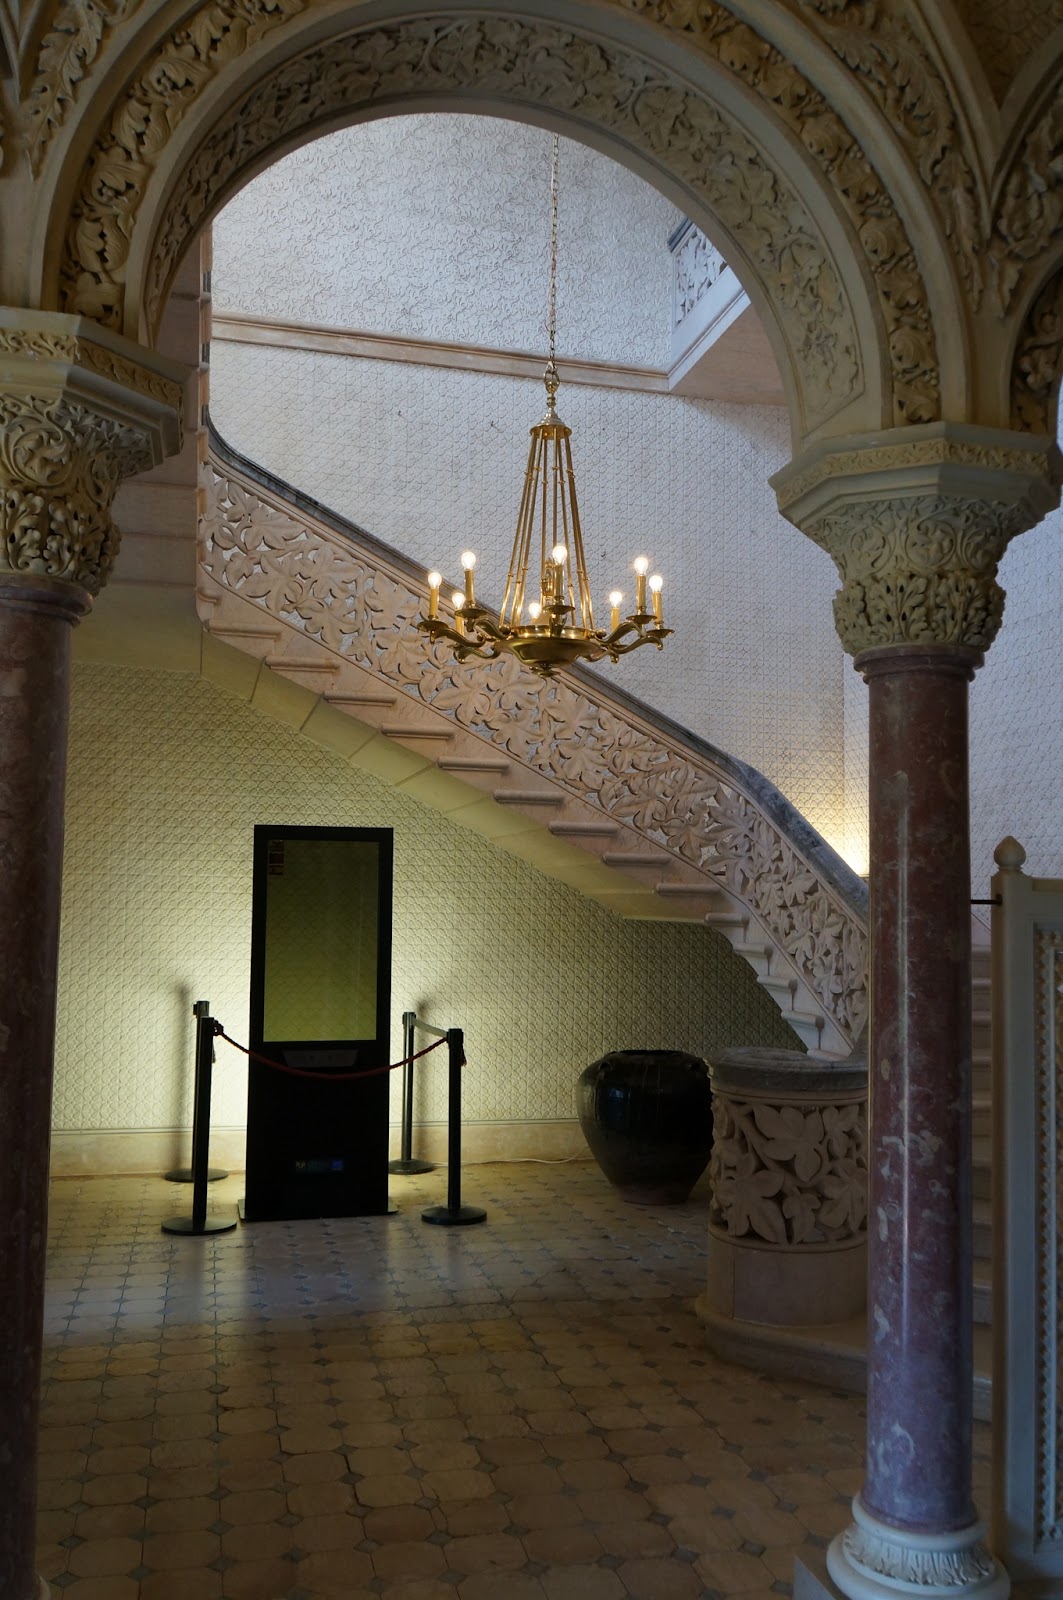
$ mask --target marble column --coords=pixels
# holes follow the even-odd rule
[[[783,512],[833,557],[843,582],[834,600],[837,630],[869,687],[869,757],[871,956],[867,1461],[864,1487],[854,1500],[852,1525],[830,1546],[827,1570],[849,1600],[888,1600],[901,1594],[1003,1600],[1010,1580],[989,1549],[971,1494],[972,1371],[971,1222],[970,889],[967,724],[968,684],[1000,626],[1004,598],[995,571],[1008,542],[1058,502],[1059,456],[1053,441],[954,424],[934,424],[816,448],[775,479]]]
[[[64,580],[0,573],[0,907],[0,961],[4,974],[0,1005],[0,1245],[0,1411],[4,1447],[0,1454],[0,1594],[20,1600],[35,1593],[34,1558],[35,1471],[49,1146],[71,624],[77,621],[90,604],[84,589]]]
[[[4,977],[0,990],[0,1593],[4,1600],[35,1600],[48,1592],[34,1571],[37,1465],[48,1174],[71,631],[110,572],[119,539],[109,511],[118,482],[179,449],[183,370],[79,318],[0,309],[0,945]]]
[[[870,1113],[874,1144],[869,1177],[870,1224],[867,1466],[852,1529],[832,1547],[828,1567],[847,1594],[879,1594],[881,1578],[931,1586],[974,1588],[988,1596],[1007,1594],[1008,1581],[986,1549],[971,1490],[972,1328],[970,873],[967,723],[969,682],[983,659],[979,651],[956,644],[875,647],[855,657],[869,688],[871,983]]]

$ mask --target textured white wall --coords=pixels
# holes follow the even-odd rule
[[[235,1038],[247,1037],[252,827],[262,822],[395,828],[393,1059],[401,1052],[400,1012],[412,1006],[436,1021],[465,1026],[469,1061],[463,1110],[468,1121],[549,1120],[574,1116],[574,1086],[581,1068],[606,1049],[646,1045],[696,1050],[752,1042],[792,1043],[792,1037],[750,971],[719,936],[696,926],[625,921],[194,675],[84,664],[75,671],[65,853],[54,1125],[59,1129],[139,1129],[188,1125],[191,1105],[192,1001],[204,996]],[[219,1126],[244,1123],[246,1072],[230,1046],[218,1045],[213,1121]],[[419,1121],[445,1118],[445,1070],[434,1057],[417,1104]],[[513,920],[517,904],[533,905],[537,915]]]
[[[1027,872],[1035,876],[1063,877],[1063,691],[1061,687],[1060,653],[1063,630],[1063,512],[1058,512],[1011,544],[1001,565],[1000,580],[1007,594],[1003,626],[972,686],[971,730],[972,802],[972,874],[975,896],[988,894],[988,880],[994,870],[992,852],[1003,837],[1013,834],[1027,850]]]
[[[235,197],[214,224],[214,309],[381,333],[537,352],[546,347],[550,135],[538,128],[491,118],[437,114],[378,120],[309,144],[270,168]],[[671,334],[671,266],[666,239],[681,216],[673,205],[625,169],[589,148],[561,140],[559,197],[558,354],[665,368],[669,359]]]

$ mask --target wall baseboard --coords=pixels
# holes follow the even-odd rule
[[[190,1163],[191,1132],[188,1128],[126,1130],[57,1130],[52,1133],[51,1177],[159,1174]],[[472,1122],[462,1125],[462,1165],[495,1161],[591,1159],[577,1120],[560,1119],[552,1121],[518,1122]],[[211,1133],[210,1164],[242,1172],[245,1159],[245,1131],[243,1127],[214,1127]],[[444,1165],[447,1151],[447,1124],[429,1123],[414,1130],[414,1156]],[[391,1126],[391,1154],[396,1158],[400,1145],[399,1127]]]

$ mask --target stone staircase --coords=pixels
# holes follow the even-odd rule
[[[763,775],[680,728],[592,673],[576,669],[543,681],[510,660],[456,664],[444,645],[430,648],[411,625],[426,603],[426,575],[397,552],[236,454],[212,431],[201,439],[197,610],[213,641],[239,651],[247,667],[260,673],[251,694],[292,700],[292,720],[308,734],[357,748],[410,793],[487,835],[627,917],[699,922],[728,938],[806,1048],[831,1058],[848,1056],[866,1016],[866,886]]]

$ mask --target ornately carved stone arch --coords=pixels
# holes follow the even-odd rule
[[[218,0],[182,29],[144,49],[122,98],[93,112],[97,133],[86,161],[84,142],[54,182],[52,214],[69,216],[54,279],[41,285],[43,302],[92,315],[142,340],[151,340],[171,273],[196,232],[236,188],[280,153],[331,127],[402,106],[490,110],[551,124],[597,145],[667,187],[725,246],[772,330],[790,388],[795,434],[852,432],[935,413],[935,379],[925,345],[892,327],[867,244],[810,151],[734,72],[701,56],[681,78],[674,69],[683,51],[662,42],[661,29],[581,2],[568,7],[565,16],[595,23],[596,35],[511,15],[513,3],[473,15],[403,16],[352,32],[357,9],[324,19],[310,0],[259,0]],[[257,15],[258,37],[249,41],[232,23],[235,16]],[[601,36],[607,20],[624,42]],[[913,364],[924,377],[912,388]]]

